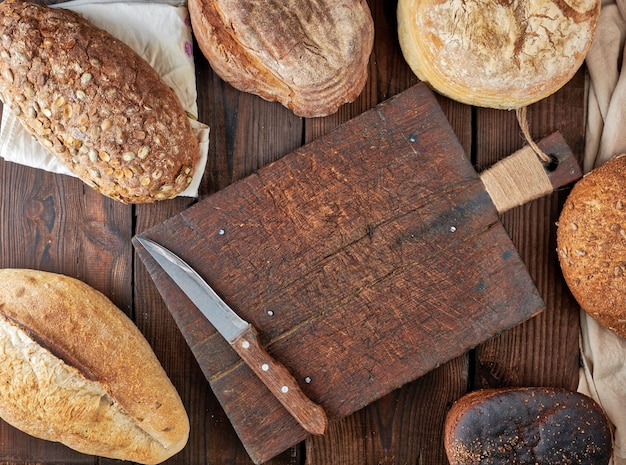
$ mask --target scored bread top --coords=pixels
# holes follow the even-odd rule
[[[9,376],[10,389],[4,389],[0,394],[0,413],[6,421],[34,436],[63,443],[81,452],[143,463],[159,463],[181,450],[188,440],[189,421],[180,398],[145,338],[127,316],[102,294],[81,281],[62,275],[34,270],[2,269],[0,273],[0,362],[0,376]]]
[[[462,103],[497,109],[514,109],[523,107],[549,96],[570,80],[582,64],[594,35],[600,10],[600,0],[562,0],[500,2],[488,0],[399,0],[397,13],[399,41],[405,58],[417,77],[429,84],[438,92]]]
[[[619,156],[611,159],[589,173],[576,183],[569,194],[560,214],[557,231],[557,243],[559,262],[566,282],[573,295],[584,310],[602,325],[611,329],[622,337],[626,337],[626,156]]]
[[[219,76],[239,90],[256,94],[270,101],[278,101],[299,116],[308,117],[324,116],[336,112],[339,106],[354,100],[362,91],[368,76],[367,68],[373,45],[374,33],[373,21],[366,0],[314,0],[310,1],[284,0],[267,1],[253,0],[190,0],[188,4],[194,32],[201,50]]]
[[[43,6],[17,0],[10,0],[0,3],[0,96],[26,128],[49,151],[85,182],[103,194],[125,203],[146,203],[173,197],[186,189],[191,181],[198,154],[198,143],[182,105],[173,91],[146,61],[125,44],[70,10]]]

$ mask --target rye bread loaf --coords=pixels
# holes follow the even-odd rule
[[[191,181],[198,154],[198,143],[179,99],[148,63],[128,46],[72,11],[15,0],[8,0],[0,3],[0,95],[23,125],[49,151],[86,183],[105,195],[126,203],[146,203],[173,197],[186,189]]]
[[[583,310],[603,326],[609,328],[620,336],[626,339],[626,154],[609,160],[586,175],[575,184],[568,196],[560,214],[557,230],[557,245],[559,261],[563,275],[570,290]]]
[[[0,273],[0,386],[0,417],[13,426],[35,437],[62,443],[83,453],[147,464],[160,463],[181,450],[187,442],[189,431],[188,418],[179,396],[148,343],[130,319],[105,296],[81,281],[62,275],[32,270],[2,269]]]
[[[457,1],[425,0],[399,0],[397,12],[399,41],[406,61],[417,76],[440,93],[462,103],[484,107],[503,109],[514,109],[526,106],[552,94],[570,80],[582,64],[594,36],[600,9],[600,0],[559,0],[502,2],[479,0]]]
[[[582,394],[560,388],[536,387],[498,388],[474,391],[462,397],[452,406],[446,418],[444,437],[446,452],[451,465],[498,465],[521,464],[561,465],[608,465],[612,450],[612,442],[609,422],[603,410],[594,400]]]
[[[301,117],[318,117],[334,113],[341,105],[353,101],[362,91],[368,76],[367,68],[373,45],[374,29],[372,17],[366,0],[312,0],[304,2],[296,0],[264,1],[257,0],[190,0],[188,4],[193,28],[199,47],[217,74],[224,80],[240,91],[253,93],[271,101],[278,101]]]

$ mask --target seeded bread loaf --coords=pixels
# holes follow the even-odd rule
[[[559,218],[557,232],[557,244],[559,260],[563,275],[569,288],[583,310],[602,325],[609,328],[622,337],[626,338],[626,154],[611,159],[589,173],[576,183],[565,202]]]
[[[167,86],[153,68],[128,46],[75,13],[65,9],[47,7],[18,0],[8,0],[0,3],[0,95],[21,122],[45,148],[55,155],[73,172],[85,182],[103,194],[126,203],[146,203],[173,197],[186,189],[191,181],[198,152],[198,143],[183,107],[172,89]]]
[[[309,0],[305,2],[294,0],[273,1],[249,0],[190,0],[188,4],[193,28],[199,47],[217,74],[223,79],[239,90],[256,94],[270,101],[278,101],[299,116],[312,117],[324,116],[336,112],[339,106],[354,100],[363,90],[368,74],[367,68],[373,45],[374,31],[373,21],[366,0]]]
[[[145,339],[129,318],[103,295],[81,281],[62,275],[32,270],[2,269],[0,275],[0,415],[6,422],[23,431],[38,438],[59,442],[83,453],[147,464],[160,463],[180,451],[186,444],[189,432],[188,417],[177,392]]]
[[[445,421],[444,440],[447,455],[451,465],[499,465],[522,464],[560,465],[608,465],[612,451],[612,442],[609,421],[601,407],[592,399],[580,393],[560,388],[538,387],[522,387],[518,388],[496,388],[474,391],[460,398],[449,411]]]
[[[397,12],[399,41],[406,61],[417,76],[440,93],[463,103],[485,107],[503,109],[521,108],[549,96],[570,80],[582,64],[595,32],[600,9],[600,0],[557,0],[504,2],[479,0],[455,1],[427,0],[399,0]]]

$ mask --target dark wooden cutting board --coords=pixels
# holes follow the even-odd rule
[[[161,243],[192,265],[238,314],[258,328],[265,348],[291,370],[306,394],[325,408],[331,420],[348,415],[501,332],[539,313],[545,305],[502,225],[491,200],[430,90],[420,83],[326,135],[211,196],[141,235]],[[140,246],[136,248],[252,460],[260,464],[307,437],[304,431]]]

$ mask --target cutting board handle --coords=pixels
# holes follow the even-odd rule
[[[500,161],[479,175],[499,213],[503,213],[515,207],[544,196],[559,188],[576,181],[582,176],[582,171],[573,153],[559,132],[555,132],[538,142],[539,147],[552,161],[548,166],[540,160],[532,147],[526,146]]]

